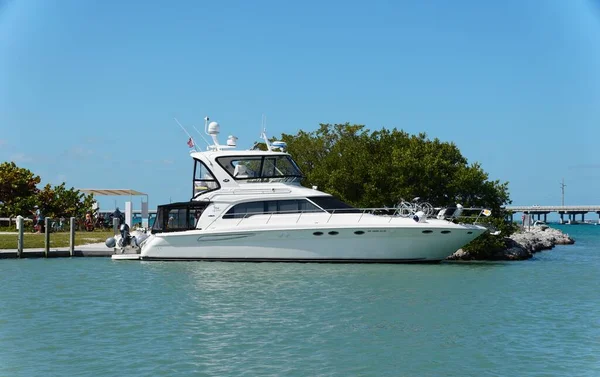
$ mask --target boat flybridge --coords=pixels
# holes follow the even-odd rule
[[[130,244],[135,245],[136,259],[147,260],[268,261],[287,262],[377,262],[382,263],[439,262],[484,232],[486,228],[476,225],[458,224],[442,214],[437,216],[421,211],[397,211],[355,208],[326,193],[300,185],[302,173],[290,155],[285,152],[285,142],[270,142],[263,131],[262,137],[267,150],[236,150],[236,137],[230,135],[225,146],[218,143],[219,125],[206,119],[205,131],[215,142],[204,151],[191,151],[190,156],[193,160],[193,195],[190,201],[158,206],[156,219],[149,235],[144,239],[139,238]],[[117,259],[134,259],[116,254]]]

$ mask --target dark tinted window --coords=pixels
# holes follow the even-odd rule
[[[208,206],[209,202],[202,202],[190,201],[192,202],[176,203],[167,205],[159,206],[157,210],[157,217],[152,228],[152,233],[168,232],[175,231],[180,231],[196,229],[197,222],[206,207]]]
[[[241,203],[236,205],[226,212],[223,218],[241,218],[251,216],[255,214],[279,214],[290,213],[313,212],[323,212],[312,203],[304,199],[293,199],[291,200],[278,200],[260,201]]]

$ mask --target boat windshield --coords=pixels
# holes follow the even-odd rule
[[[204,163],[200,161],[195,159],[194,171],[193,194],[193,198],[204,193],[221,188],[218,182],[212,173]]]
[[[293,160],[289,155],[260,155],[258,156],[230,156],[217,158],[217,162],[237,181],[241,180],[249,182],[289,182],[303,179],[301,171]]]

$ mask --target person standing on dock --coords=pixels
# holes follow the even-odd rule
[[[116,207],[115,211],[110,215],[111,221],[115,218],[119,219],[119,225],[120,225],[124,223],[124,216],[120,210],[119,211],[119,207]]]
[[[35,205],[34,207],[34,211],[31,212],[35,215],[34,222],[34,224],[37,225],[37,233],[43,233],[45,232],[44,225],[44,217],[41,210],[40,210],[39,206]]]

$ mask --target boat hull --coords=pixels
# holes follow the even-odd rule
[[[373,228],[330,228],[262,230],[250,229],[242,231],[220,232],[189,231],[154,235],[142,246],[141,260],[192,260],[254,262],[329,262],[352,263],[414,263],[439,262],[485,231],[483,227],[455,225],[447,228],[395,228],[389,227]]]

